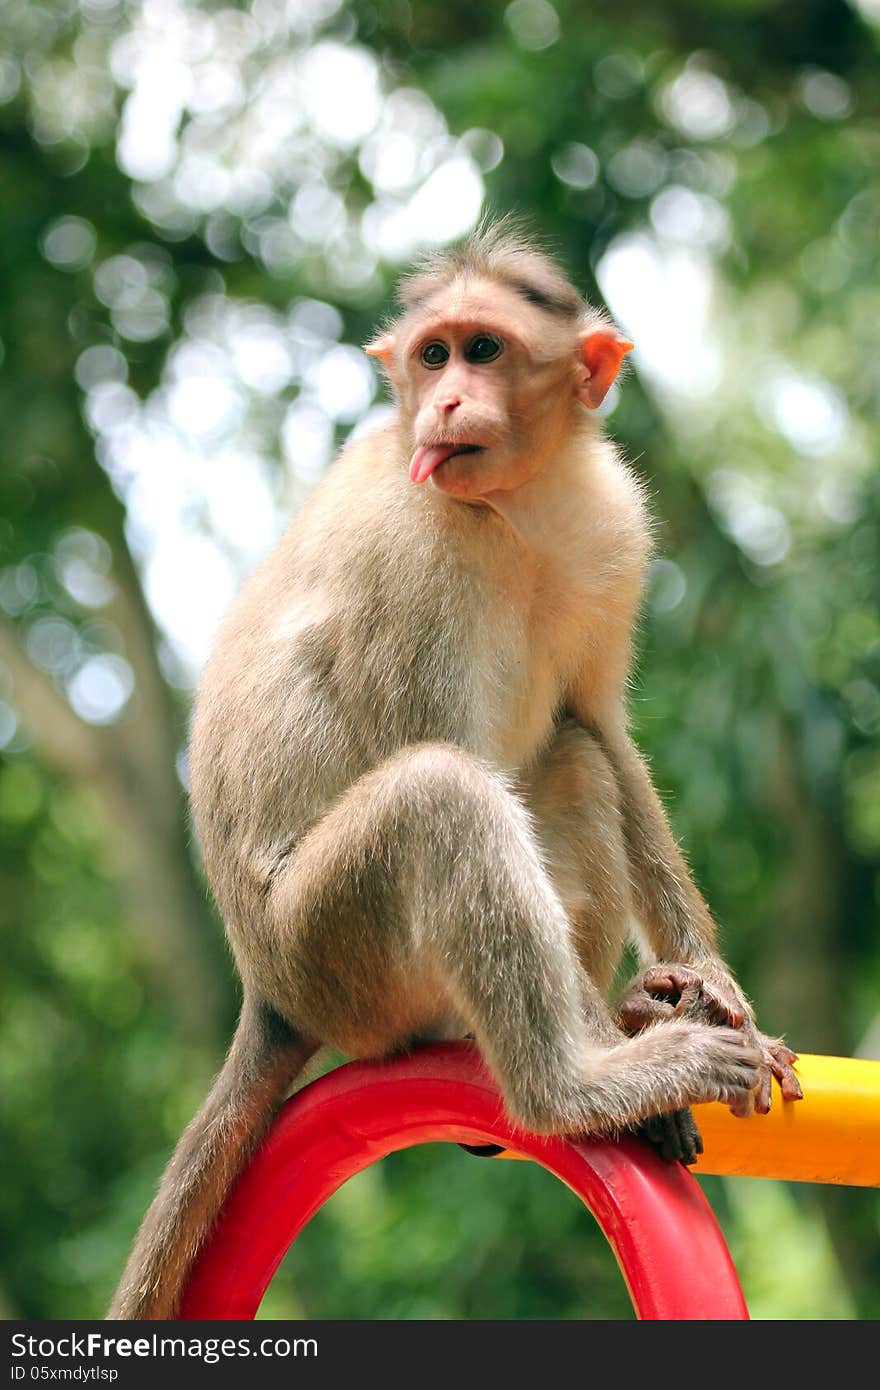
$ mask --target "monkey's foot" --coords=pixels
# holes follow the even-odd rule
[[[653,1145],[662,1159],[668,1163],[679,1161],[686,1165],[692,1165],[703,1151],[703,1143],[691,1110],[686,1108],[665,1114],[650,1117],[637,1127],[636,1133]]]
[[[803,1092],[793,1066],[797,1059],[797,1054],[790,1049],[779,1038],[771,1038],[756,1031],[755,1037],[757,1044],[762,1050],[766,1067],[766,1075],[762,1075],[762,1080],[755,1098],[755,1110],[759,1113],[766,1113],[770,1110],[771,1096],[770,1073],[777,1078],[783,1099],[789,1101],[803,1099]]]

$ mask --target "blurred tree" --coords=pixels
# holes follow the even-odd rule
[[[660,523],[634,715],[698,877],[724,925],[725,946],[765,1021],[805,1050],[880,1055],[880,695],[877,232],[880,225],[880,15],[875,0],[672,0],[666,4],[517,0],[505,5],[258,0],[246,5],[168,0],[0,0],[0,408],[8,422],[0,464],[0,926],[4,950],[0,1107],[8,1164],[1,1204],[7,1309],[36,1318],[98,1314],[165,1153],[197,1102],[231,1024],[235,997],[186,827],[184,746],[189,693],[219,611],[353,424],[381,416],[372,368],[357,348],[380,316],[395,271],[423,246],[449,241],[474,223],[482,204],[526,212],[592,299],[605,298],[637,342],[636,372],[613,402],[610,428],[649,479]],[[351,1185],[299,1243],[265,1308],[317,1316],[627,1316],[624,1291],[573,1198],[523,1165],[479,1165],[454,1152],[407,1154]],[[772,1317],[878,1315],[880,1275],[872,1194],[778,1187],[750,1222],[740,1186],[709,1184],[757,1311]],[[773,1282],[768,1250],[807,1274]]]

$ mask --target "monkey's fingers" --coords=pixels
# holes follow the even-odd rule
[[[627,1002],[641,990],[652,998],[672,1005],[676,1016],[716,1026],[742,1027],[747,1017],[747,1012],[735,989],[724,979],[717,979],[683,963],[662,962],[648,967],[634,983],[626,996]],[[662,1013],[653,1017],[669,1016]]]
[[[698,989],[702,983],[702,978],[698,972],[685,964],[663,962],[648,967],[634,984],[634,988],[640,988],[652,995],[663,998],[673,1005],[678,1004],[680,998],[687,990]]]
[[[737,1029],[741,1028],[747,1023],[748,1015],[744,1005],[733,989],[727,986],[725,982],[704,978],[702,982],[702,996],[704,1011],[704,1021],[721,1026],[727,1026]]]
[[[638,1033],[649,1026],[664,1019],[669,1019],[675,1016],[675,1008],[665,1000],[655,998],[640,989],[622,997],[617,1007],[617,1016],[618,1026],[631,1035]]]
[[[650,966],[632,982],[619,1001],[617,1008],[618,1025],[626,1032],[634,1034],[659,1021],[682,1016],[699,1017],[698,999],[702,978],[688,966],[664,963]]]
[[[644,977],[623,996],[617,1006],[618,1025],[625,1031],[632,1035],[657,1022],[673,1018],[683,1018],[712,1025],[726,1026],[730,1023],[727,1009],[718,1007],[714,999],[705,997],[701,979],[695,972],[689,972],[689,978],[679,967],[669,971],[652,968],[650,977]]]
[[[672,1018],[684,1018],[711,1026],[749,1029],[750,1023],[746,1007],[733,987],[724,980],[707,977],[688,965],[664,962],[649,966],[633,983],[620,1000],[617,1010],[618,1024],[623,1030],[632,1035],[659,1021]],[[752,1039],[756,1047],[760,1045],[756,1035]]]
[[[712,999],[707,999],[701,982],[694,982],[684,987],[674,1010],[676,1016],[696,1021],[712,1024],[716,1022],[723,1025],[727,1023],[726,1017],[716,1017],[716,1011]]]

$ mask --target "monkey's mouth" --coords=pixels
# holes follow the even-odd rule
[[[484,447],[475,444],[461,443],[445,443],[418,447],[412,456],[410,463],[409,475],[412,482],[421,483],[427,480],[435,470],[450,459],[457,456],[482,452]]]

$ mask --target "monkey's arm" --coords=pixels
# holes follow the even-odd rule
[[[766,1114],[771,1103],[771,1074],[777,1077],[785,1099],[800,1099],[801,1089],[791,1065],[797,1058],[780,1040],[770,1038],[757,1031],[751,1005],[717,950],[715,922],[694,882],[677,845],[645,762],[628,735],[621,715],[592,724],[617,779],[634,910],[660,964],[649,967],[627,992],[618,1009],[618,1022],[630,1033],[662,1018],[685,1017],[742,1029],[763,1052],[765,1064],[755,1098],[755,1110]]]

